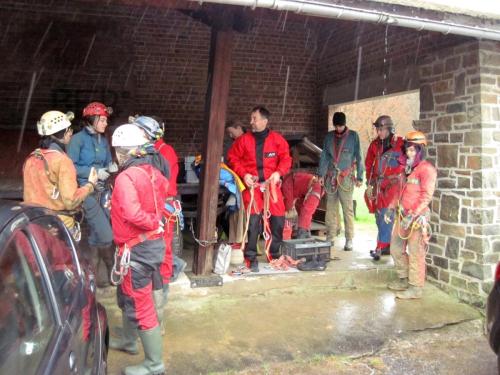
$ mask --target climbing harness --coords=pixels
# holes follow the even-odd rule
[[[250,199],[248,206],[246,209],[246,218],[244,234],[242,239],[241,246],[242,252],[245,249],[252,209],[257,213],[259,212],[255,200],[255,189],[258,188],[263,194],[263,211],[262,215],[263,219],[263,230],[262,235],[265,242],[265,251],[268,261],[272,261],[272,257],[270,253],[270,248],[272,241],[272,234],[270,224],[270,219],[271,215],[270,208],[270,202],[276,203],[277,199],[276,184],[271,184],[268,180],[263,183],[257,183],[249,187]]]

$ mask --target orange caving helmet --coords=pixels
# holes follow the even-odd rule
[[[427,146],[427,140],[425,134],[419,131],[411,131],[406,134],[405,139],[406,142],[420,145]]]

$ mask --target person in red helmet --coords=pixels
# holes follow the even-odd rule
[[[399,162],[403,153],[402,149],[404,144],[403,138],[395,134],[395,126],[390,116],[382,115],[377,118],[373,125],[376,129],[378,137],[372,141],[368,149],[365,161],[366,174],[367,180],[367,189],[365,194],[365,198],[370,212],[375,214],[378,231],[376,250],[370,250],[370,254],[377,262],[381,255],[390,255],[390,244],[393,222],[386,223],[384,219],[391,201],[397,197],[401,181],[403,177],[404,168]]]
[[[281,134],[268,128],[270,113],[264,106],[256,106],[251,113],[251,132],[247,132],[236,139],[228,152],[229,165],[232,169],[243,181],[247,187],[243,192],[243,200],[245,207],[249,214],[248,233],[248,242],[244,251],[245,258],[252,272],[259,272],[257,257],[257,243],[264,214],[264,230],[268,239],[266,248],[268,260],[279,258],[285,222],[285,208],[280,185],[282,176],[287,175],[292,163],[288,143]]]
[[[123,334],[120,345],[114,345],[118,349],[133,353],[137,351],[136,338],[136,328],[143,346],[145,359],[140,365],[126,367],[122,372],[127,375],[140,374],[144,375],[161,374],[166,370],[162,358],[162,349],[163,341],[153,295],[154,289],[161,289],[161,281],[156,278],[165,254],[165,243],[163,237],[165,222],[163,211],[168,194],[169,181],[158,167],[158,163],[154,160],[155,152],[146,149],[148,140],[142,129],[133,124],[126,124],[118,127],[113,134],[112,141],[121,169],[116,179],[111,204],[111,217],[114,240],[117,246],[116,262],[113,271],[113,282],[119,285],[117,293],[119,307],[122,311]],[[159,288],[155,284],[159,281]]]
[[[82,130],[73,136],[68,146],[67,151],[75,166],[79,185],[83,186],[87,184],[90,170],[95,167],[98,175],[98,181],[94,193],[88,196],[83,203],[85,218],[89,228],[88,244],[90,249],[89,259],[96,273],[97,287],[106,287],[110,285],[109,278],[113,264],[113,257],[114,249],[112,245],[113,240],[109,216],[108,199],[110,192],[108,181],[111,172],[117,172],[117,166],[112,160],[109,144],[104,134],[108,124],[108,118],[113,111],[100,102],[92,102],[83,109],[83,119],[85,126]],[[105,265],[107,277],[103,276],[99,271],[99,264],[101,260]]]
[[[394,225],[391,240],[391,250],[398,276],[397,280],[388,284],[388,288],[397,292],[396,297],[402,299],[421,299],[423,286],[425,282],[426,264],[425,258],[430,236],[430,212],[429,205],[434,194],[437,176],[436,168],[429,162],[424,159],[424,149],[427,144],[426,136],[420,131],[412,131],[406,134],[404,148],[405,156],[401,159],[405,169],[405,180],[399,192],[399,199],[390,205],[391,212],[387,212],[385,220],[389,223],[395,214]]]
[[[310,237],[310,230],[312,217],[324,193],[323,187],[317,175],[304,171],[296,171],[288,173],[283,179],[282,190],[285,204],[285,208],[287,212],[291,210],[295,207],[298,215],[297,231],[295,237],[300,239]]]

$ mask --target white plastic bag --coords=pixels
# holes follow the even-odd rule
[[[213,272],[219,275],[227,274],[230,264],[231,256],[232,249],[230,245],[225,243],[221,243],[218,248],[217,255]]]

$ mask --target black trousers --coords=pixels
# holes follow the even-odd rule
[[[250,221],[248,229],[248,242],[245,248],[245,258],[251,261],[256,259],[257,253],[257,243],[259,234],[263,232],[263,224],[262,215],[254,214],[250,216]],[[280,250],[283,238],[283,232],[285,221],[285,216],[270,216],[270,225],[272,240],[270,247],[270,254],[273,259],[278,259],[281,253]]]

